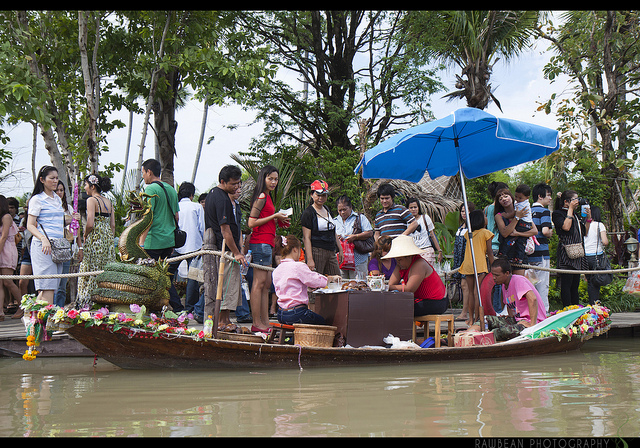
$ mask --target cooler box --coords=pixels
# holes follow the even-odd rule
[[[481,345],[491,345],[495,343],[494,334],[490,331],[483,332],[472,332],[456,333],[454,336],[454,346],[457,347],[480,346]]]

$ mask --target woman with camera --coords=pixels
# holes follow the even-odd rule
[[[557,268],[563,271],[577,271],[586,269],[586,262],[583,237],[587,234],[589,225],[591,221],[591,210],[585,206],[586,218],[586,225],[577,216],[580,212],[580,201],[576,192],[571,190],[565,190],[556,199],[552,220],[559,239],[557,253]],[[580,279],[580,273],[560,273],[559,277],[561,284],[561,299],[564,307],[579,304],[579,295],[578,291]]]

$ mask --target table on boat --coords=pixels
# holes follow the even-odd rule
[[[390,334],[404,341],[411,339],[412,335],[413,315],[413,294],[409,293],[381,291],[359,291],[356,290],[332,293],[314,293],[310,298],[310,309],[324,317],[328,324],[337,327],[336,333],[340,333],[346,340],[347,344],[353,347],[361,347],[366,345],[381,346],[385,345],[383,339]]]

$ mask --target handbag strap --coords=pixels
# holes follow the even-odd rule
[[[152,182],[160,185],[163,190],[164,191],[167,202],[168,208],[171,212],[171,208],[168,197],[168,194],[164,186],[161,182],[156,181]],[[174,213],[171,214],[173,215],[175,222],[176,228],[178,228],[178,222],[176,218]]]

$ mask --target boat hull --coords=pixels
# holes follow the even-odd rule
[[[424,349],[352,348],[326,348],[244,342],[216,339],[198,340],[188,336],[167,335],[157,336],[147,332],[112,331],[108,326],[89,326],[76,325],[67,329],[67,333],[101,358],[123,369],[239,369],[273,369],[380,365],[420,363],[515,357],[561,353],[579,349],[585,342],[577,338],[570,340],[551,337],[508,343],[498,343],[493,345],[466,347],[447,347]]]

